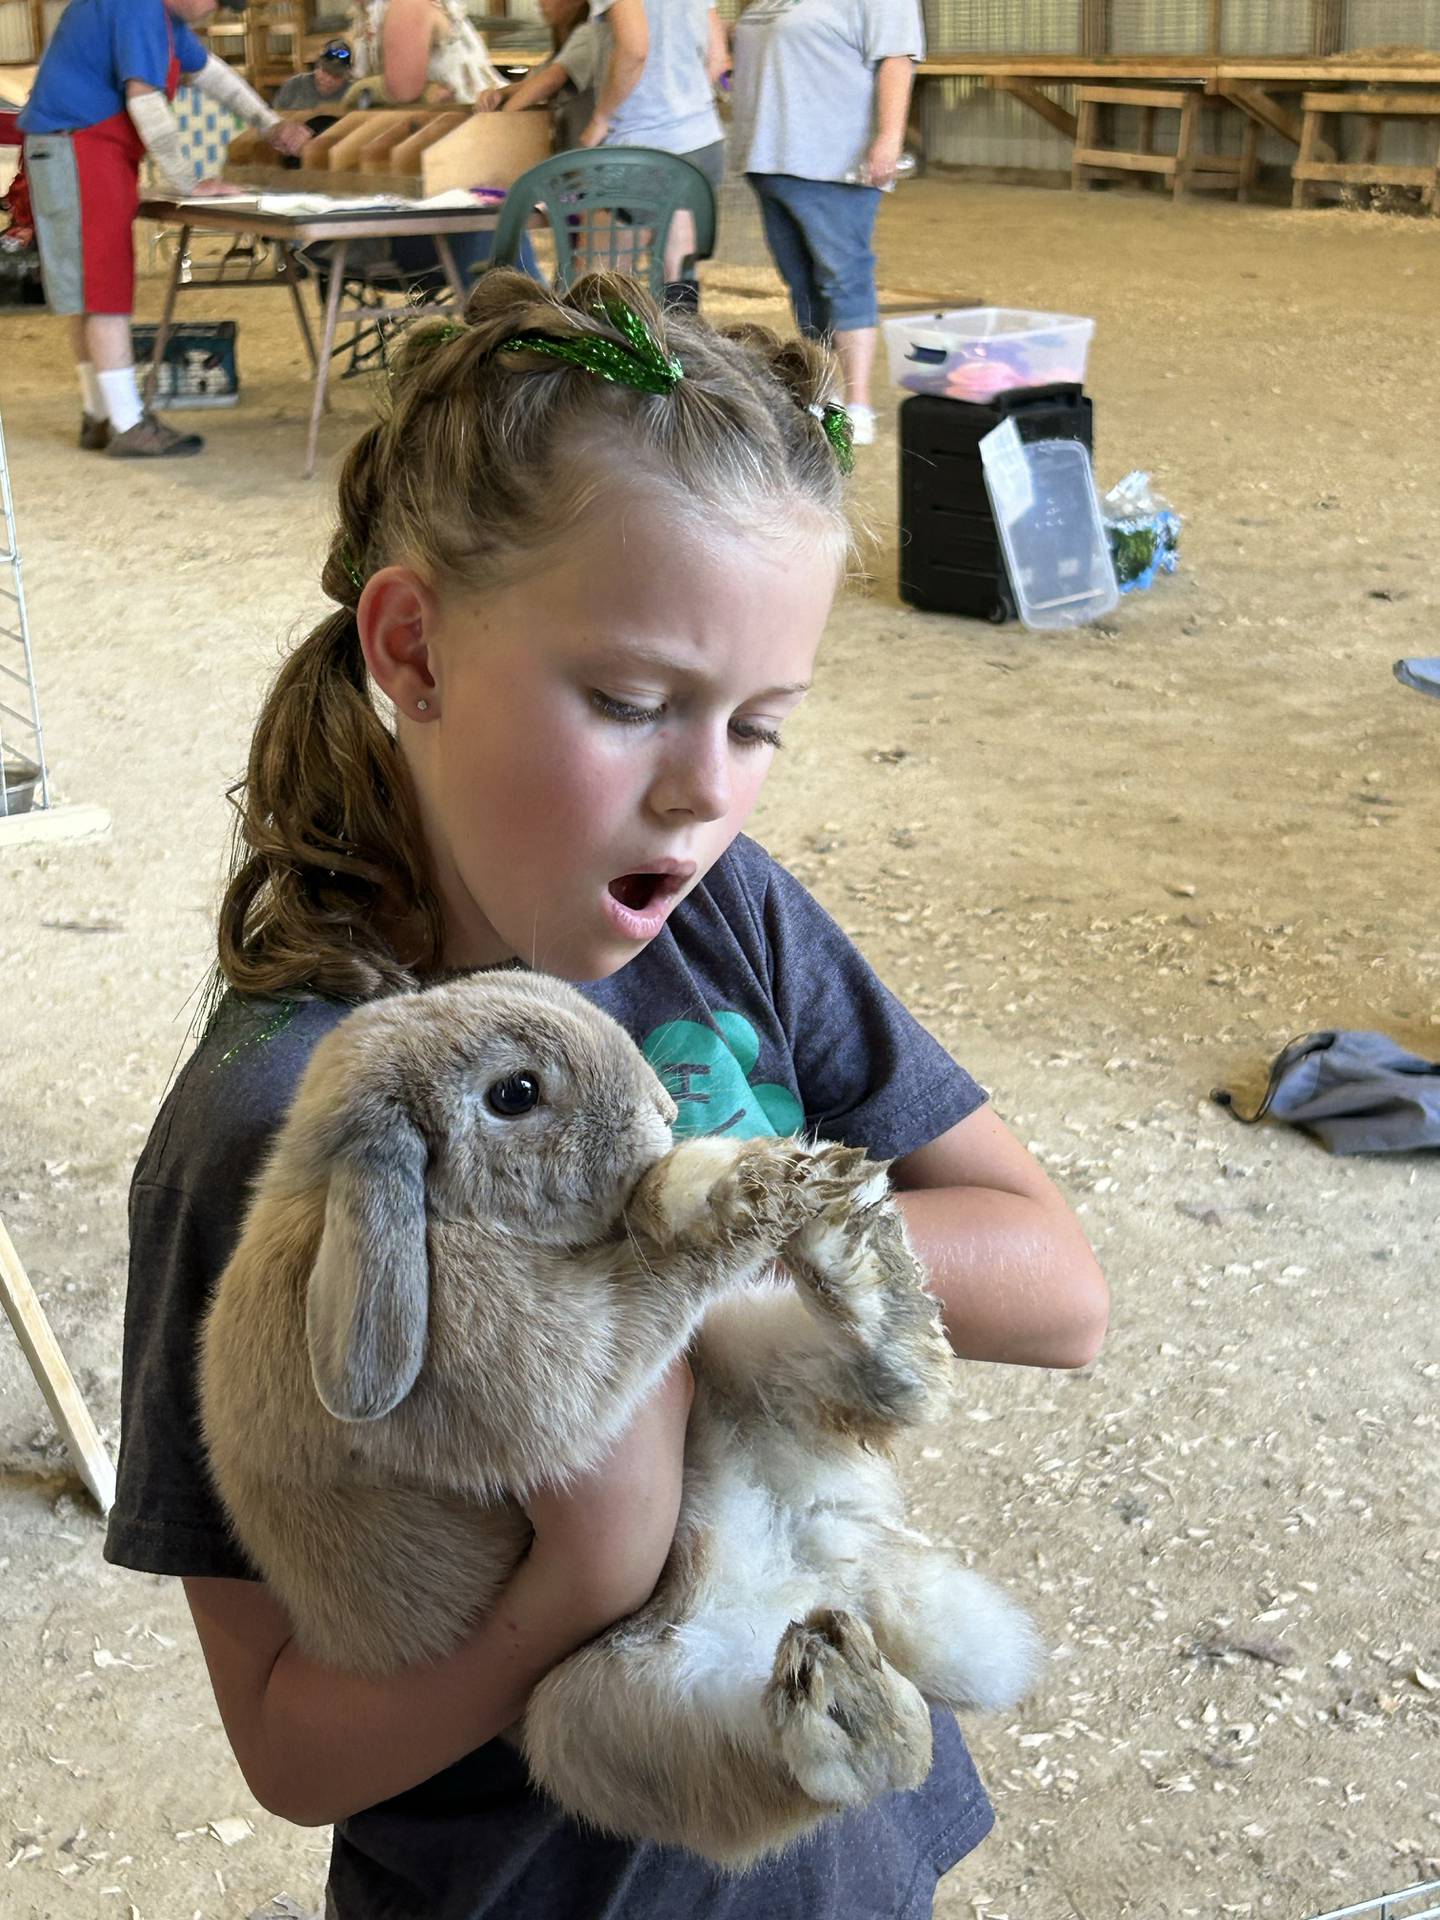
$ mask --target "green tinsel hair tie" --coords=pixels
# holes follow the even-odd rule
[[[362,591],[365,583],[362,575],[354,560],[348,545],[341,547],[339,556],[340,562],[357,593]]]
[[[669,394],[685,376],[680,359],[666,353],[642,317],[623,300],[611,296],[596,311],[622,336],[627,344],[599,335],[581,335],[559,338],[537,331],[513,337],[501,342],[496,352],[527,351],[549,356],[614,383],[652,394]]]
[[[822,404],[812,403],[806,410],[819,421],[843,474],[849,475],[853,470],[853,424],[845,407],[837,401],[828,401]]]

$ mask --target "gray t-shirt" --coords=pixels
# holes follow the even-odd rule
[[[706,67],[711,0],[644,0],[650,47],[641,81],[615,114],[604,145],[647,147],[674,154],[688,154],[720,142],[724,135]],[[602,93],[614,39],[607,15],[616,0],[591,0],[591,18],[596,30],[596,94]]]
[[[838,182],[863,164],[873,135],[875,66],[889,56],[923,56],[924,30],[919,0],[753,0],[734,27],[731,149],[737,171]]]
[[[552,111],[557,151],[566,151],[577,147],[581,136],[593,115],[595,99],[596,50],[594,25],[586,19],[571,32],[555,57],[556,63],[568,74],[570,83],[555,99]]]
[[[733,1878],[678,1850],[615,1841],[583,1831],[531,1787],[517,1751],[494,1741],[426,1783],[338,1824],[330,1863],[336,1920],[667,1920],[920,1920],[930,1914],[937,1878],[982,1839],[994,1816],[951,1714],[935,1713],[935,1763],[925,1787],[831,1822],[790,1854]],[[805,890],[751,841],[739,839],[672,916],[666,930],[619,973],[582,990],[634,1035],[679,1105],[676,1133],[744,1137],[805,1130],[898,1158],[931,1141],[982,1105],[984,1093],[886,990],[854,947]],[[333,1000],[260,1001],[229,994],[161,1109],[132,1181],[118,1486],[104,1553],[114,1563],[162,1575],[255,1578],[208,1481],[196,1410],[196,1336],[213,1288],[238,1238],[250,1186],[316,1044],[349,1010]]]

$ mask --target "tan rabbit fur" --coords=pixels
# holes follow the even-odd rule
[[[786,1845],[832,1812],[923,1781],[931,1762],[930,1701],[999,1708],[1020,1696],[1034,1663],[1034,1634],[1017,1608],[909,1529],[884,1446],[902,1428],[941,1416],[952,1397],[953,1362],[880,1166],[853,1149],[786,1138],[670,1142],[674,1105],[628,1035],[567,985],[538,975],[506,971],[372,1003],[349,1015],[314,1051],[205,1324],[201,1376],[203,1419],[213,1473],[239,1538],[291,1616],[302,1648],[333,1665],[377,1674],[446,1654],[490,1604],[527,1546],[526,1491],[596,1465],[665,1367],[689,1346],[696,1383],[679,1530],[661,1585],[647,1607],[562,1663],[535,1690],[518,1734],[536,1781],[577,1818],[622,1835],[682,1845],[734,1868]]]

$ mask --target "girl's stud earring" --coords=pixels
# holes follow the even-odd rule
[[[417,711],[424,712],[428,711],[429,707],[429,702],[422,698],[417,700],[415,704]]]

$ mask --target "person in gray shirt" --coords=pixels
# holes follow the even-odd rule
[[[758,196],[768,244],[790,293],[797,326],[810,337],[832,336],[842,364],[855,444],[870,444],[875,436],[870,390],[878,318],[872,238],[880,191],[893,184],[902,150],[915,62],[925,51],[919,0],[754,0],[735,25],[733,85],[735,158]]]
[[[590,0],[597,37],[597,72],[602,75],[594,116],[580,138],[581,146],[638,146],[675,154],[697,167],[717,193],[724,179],[726,149],[713,89],[730,62],[723,26],[710,0]],[[684,262],[694,251],[697,236],[690,213],[675,215],[663,246],[667,298],[688,298],[689,291],[679,279]],[[643,57],[635,64],[636,11],[640,14]]]
[[[352,52],[346,40],[333,40],[324,47],[308,72],[301,73],[284,82],[271,103],[278,112],[333,106],[337,115],[341,110],[341,98],[354,78]]]

